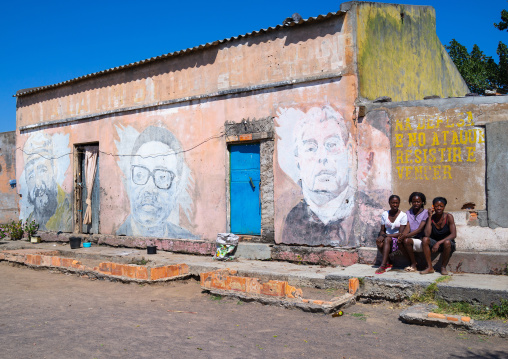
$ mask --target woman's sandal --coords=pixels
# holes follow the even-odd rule
[[[375,274],[382,274],[386,272],[386,269],[391,268],[391,265],[386,265],[384,266],[380,266],[375,272]]]
[[[417,269],[414,268],[410,266],[407,266],[407,267],[403,269],[407,272],[417,272]]]

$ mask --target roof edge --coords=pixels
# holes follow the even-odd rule
[[[310,17],[307,19],[302,19],[299,21],[294,21],[287,24],[279,25],[240,35],[220,40],[215,41],[189,48],[165,54],[139,61],[92,73],[54,84],[18,90],[13,97],[19,97],[40,92],[51,89],[68,85],[88,79],[134,67],[186,54],[193,53],[217,46],[237,40],[252,37],[286,28],[322,21],[337,16],[343,16],[348,11],[340,10],[336,12],[330,12],[325,15],[319,15],[316,17]]]

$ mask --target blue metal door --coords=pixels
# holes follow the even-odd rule
[[[260,148],[259,144],[247,144],[245,145],[234,145],[230,146],[230,172],[231,176],[230,187],[231,201],[230,205],[231,213],[231,233],[246,234],[259,235],[261,232],[261,205],[259,188],[260,180]]]

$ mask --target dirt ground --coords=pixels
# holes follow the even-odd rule
[[[431,328],[404,324],[397,319],[402,308],[392,303],[373,304],[358,304],[345,310],[342,317],[333,318],[329,315],[315,314],[212,296],[202,292],[195,280],[155,285],[124,284],[116,282],[92,280],[45,270],[36,270],[3,262],[0,265],[0,358],[257,358],[417,358],[423,356],[430,358],[508,358],[508,339],[480,336],[450,329]]]

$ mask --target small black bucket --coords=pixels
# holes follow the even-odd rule
[[[155,246],[147,246],[147,254],[156,254],[157,252],[157,247]]]
[[[71,249],[76,249],[80,248],[81,244],[81,238],[79,237],[70,237],[69,240]]]

